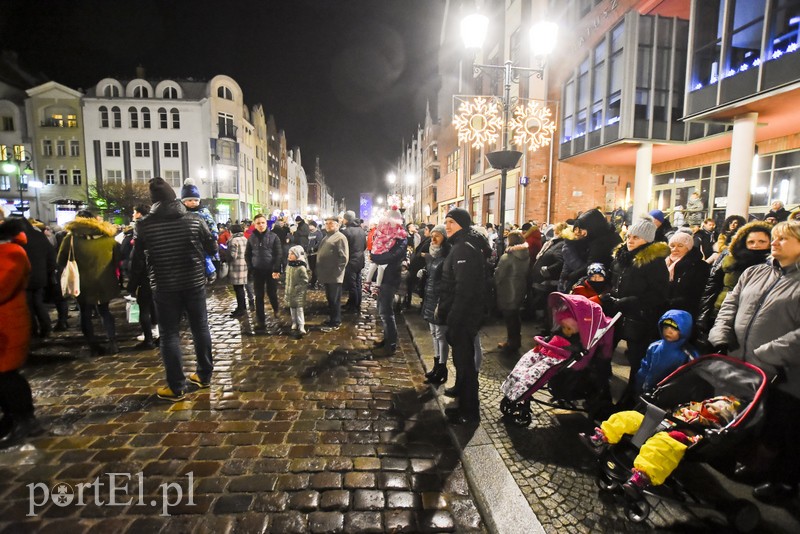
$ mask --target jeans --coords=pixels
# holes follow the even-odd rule
[[[348,294],[347,306],[356,308],[360,310],[362,298],[362,277],[363,269],[362,269],[348,265],[345,270],[344,289]]]
[[[446,335],[448,342],[452,348],[453,362],[456,369],[456,382],[455,387],[459,402],[459,410],[461,415],[472,418],[479,418],[480,414],[478,390],[478,374],[475,362],[475,346],[476,332],[457,325],[457,327],[448,327]]]
[[[434,354],[434,361],[444,365],[447,361],[449,350],[449,345],[446,338],[447,326],[429,323],[430,332],[433,340]]]
[[[37,324],[39,335],[49,333],[51,329],[51,323],[48,312],[44,304],[44,288],[34,289],[35,290],[28,289],[26,292],[28,305],[31,317],[32,332],[37,332]]]
[[[330,322],[337,325],[341,324],[341,307],[340,303],[342,294],[342,283],[324,283],[329,312],[329,318]]]
[[[293,325],[297,326],[298,329],[304,329],[305,322],[304,319],[304,309],[301,307],[291,307],[290,310]]]
[[[396,346],[398,337],[393,302],[398,288],[390,285],[380,285],[377,303],[378,313],[383,324],[384,330],[384,340],[386,346]]]
[[[265,287],[266,285],[266,292],[273,310],[277,314],[279,310],[279,304],[277,295],[278,281],[272,278],[272,271],[268,272],[253,270],[253,279],[255,294],[257,320],[259,325],[265,324],[265,308],[264,303]]]
[[[109,341],[113,341],[116,339],[115,334],[115,322],[113,317],[110,312],[108,302],[95,305],[87,303],[78,297],[78,303],[80,315],[80,321],[81,331],[90,343],[94,341],[94,332],[92,320],[92,313],[95,306],[97,307],[99,315],[101,316],[106,332]]]
[[[198,375],[203,382],[210,381],[213,369],[212,347],[207,315],[205,286],[178,291],[155,291],[154,298],[159,317],[160,337],[160,351],[165,368],[168,385],[174,393],[184,392],[186,379],[183,372],[182,353],[180,346],[180,324],[183,313],[187,314],[194,343]]]

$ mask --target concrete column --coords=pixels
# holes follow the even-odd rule
[[[730,172],[726,212],[726,217],[732,215],[740,215],[746,218],[749,212],[750,190],[753,162],[755,151],[755,132],[758,113],[748,113],[734,119],[734,123],[732,135],[730,163]]]
[[[637,150],[636,159],[633,205],[633,216],[634,222],[638,217],[647,213],[651,196],[652,182],[651,184],[652,156],[653,150],[652,143],[642,143]]]

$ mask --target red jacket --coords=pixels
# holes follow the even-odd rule
[[[531,266],[536,260],[536,258],[543,245],[541,232],[536,225],[527,230],[524,236],[525,240],[528,244],[528,250],[531,261]]]
[[[21,246],[27,242],[24,232],[13,237],[12,241],[0,244],[0,372],[6,372],[18,369],[23,365],[27,357],[31,330],[30,318],[26,298],[26,289],[31,267],[26,252]],[[4,222],[0,227],[12,224]]]

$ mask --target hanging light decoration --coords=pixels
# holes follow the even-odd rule
[[[477,97],[470,101],[465,101],[461,103],[458,114],[454,116],[453,123],[458,133],[459,142],[468,143],[477,149],[488,143],[495,143],[501,135],[503,124],[500,108],[496,100],[492,98]]]
[[[550,118],[552,114],[550,109],[536,101],[529,101],[527,105],[517,106],[514,111],[513,116],[509,121],[509,129],[512,133],[515,144],[519,146],[527,145],[531,150],[535,151],[550,144],[556,125]]]

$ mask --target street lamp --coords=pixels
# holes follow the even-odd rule
[[[12,159],[9,155],[9,159],[2,163],[2,169],[7,175],[16,172],[18,180],[18,188],[20,196],[19,203],[17,208],[22,215],[26,211],[23,193],[28,190],[28,176],[32,176],[34,172],[31,166],[31,159],[26,156],[22,159]]]
[[[515,168],[523,153],[516,150],[509,150],[509,113],[512,105],[511,92],[511,83],[518,83],[521,75],[528,77],[535,74],[538,79],[543,79],[545,67],[545,57],[554,49],[558,28],[556,24],[548,22],[539,22],[532,27],[530,33],[530,42],[533,54],[539,59],[539,66],[535,68],[524,67],[515,65],[509,59],[502,65],[473,64],[474,74],[487,73],[502,73],[504,85],[502,120],[502,149],[488,153],[486,157],[491,167],[501,171],[500,195],[500,211],[498,221],[502,233],[505,227],[505,214],[507,174],[509,170]],[[465,47],[477,51],[482,47],[488,30],[489,19],[477,12],[462,19],[461,29],[462,37]],[[482,128],[486,126],[484,115],[479,115],[478,125]],[[528,130],[527,119],[523,119],[522,129]],[[545,126],[539,118],[533,117],[534,122],[538,120],[538,127]]]

